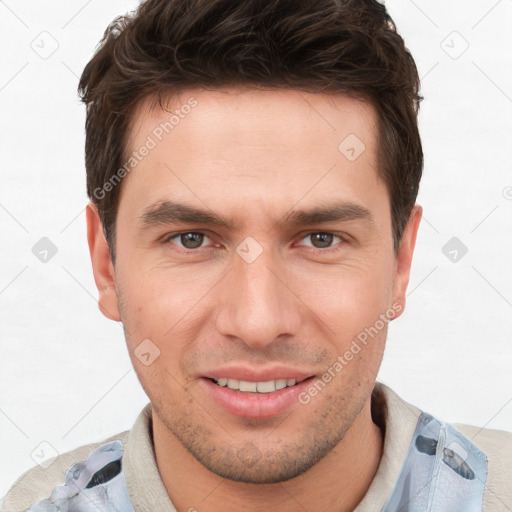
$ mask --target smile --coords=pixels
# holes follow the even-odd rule
[[[296,385],[298,381],[295,379],[279,379],[260,382],[253,382],[228,378],[221,378],[217,379],[211,379],[219,386],[247,393],[269,393]]]
[[[279,378],[268,380],[249,381],[227,377],[202,377],[199,381],[203,390],[213,403],[232,416],[259,419],[276,417],[290,411],[298,402],[298,395],[305,390],[313,377],[287,378]]]

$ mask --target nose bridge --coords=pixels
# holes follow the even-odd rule
[[[297,300],[285,283],[285,273],[275,251],[268,246],[256,245],[255,240],[247,239],[237,249],[237,253],[233,259],[233,268],[224,281],[222,306],[217,318],[217,328],[221,334],[239,338],[248,345],[255,347],[264,347],[282,334],[296,334],[300,319]]]

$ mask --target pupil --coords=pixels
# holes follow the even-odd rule
[[[314,239],[320,239],[320,247],[327,247],[332,243],[332,239],[333,235],[328,233],[316,233],[312,235]],[[327,238],[327,243],[325,240],[326,236]]]
[[[201,236],[204,236],[200,233],[185,233],[181,235],[181,240],[183,245],[187,248],[193,249],[201,246],[202,240]],[[199,237],[199,242],[197,241],[197,237]],[[196,238],[196,241],[194,242],[193,238]],[[192,241],[191,245],[188,243]]]

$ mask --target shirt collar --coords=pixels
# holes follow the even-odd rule
[[[392,492],[404,462],[421,410],[403,400],[385,384],[376,381],[371,398],[371,408],[373,421],[380,427],[384,437],[383,454],[375,476],[366,494],[353,512],[367,512],[381,509]],[[138,416],[129,434],[123,458],[123,464],[129,495],[134,508],[138,512],[153,512],[156,508],[164,512],[176,512],[159,473],[154,450],[152,430],[152,412],[151,403],[148,403]]]

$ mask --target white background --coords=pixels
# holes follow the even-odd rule
[[[3,182],[0,191],[1,264],[0,285],[1,352],[0,357],[0,497],[19,475],[36,463],[30,455],[43,440],[62,452],[130,428],[147,399],[135,375],[124,342],[122,326],[104,318],[99,310],[86,239],[84,145],[84,109],[76,94],[77,79],[111,19],[137,6],[136,1],[47,1],[7,0],[0,2],[0,162]],[[379,378],[408,401],[446,421],[512,430],[512,115],[512,0],[388,0],[387,6],[416,61],[423,81],[420,125],[425,155],[425,170],[418,202],[424,206],[424,219],[420,229],[405,315],[392,324]],[[59,250],[46,264],[35,257],[31,248],[43,237],[48,237]],[[453,263],[441,252],[444,245],[455,235],[468,247],[468,253]],[[34,50],[43,37],[45,52],[58,44],[56,51],[44,60]]]

